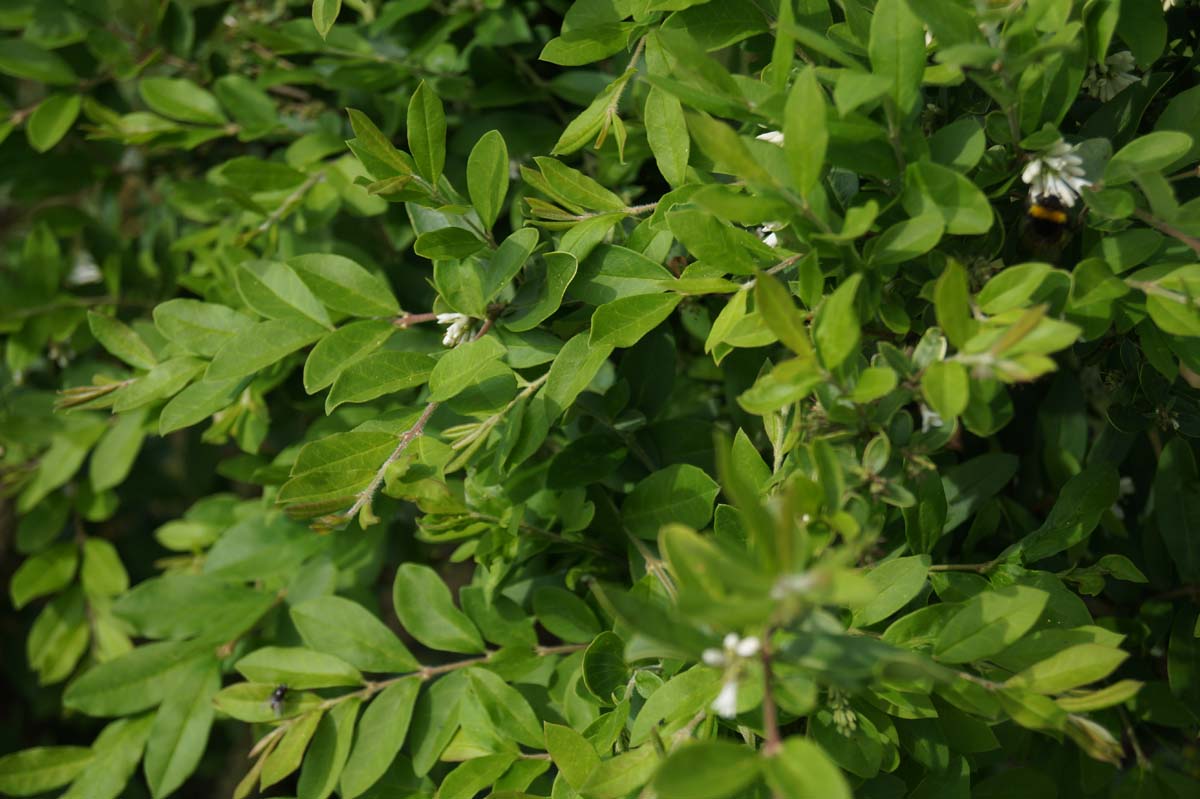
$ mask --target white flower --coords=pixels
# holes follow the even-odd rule
[[[932,428],[939,428],[943,426],[944,421],[940,415],[922,403],[920,409],[922,420],[921,432],[927,432]]]
[[[460,343],[468,334],[472,318],[460,313],[443,313],[437,315],[436,320],[439,325],[448,325],[442,340],[443,346],[452,347]]]
[[[1181,4],[1179,0],[1163,0],[1162,5],[1164,13],[1165,12],[1176,6]]]
[[[1094,63],[1082,85],[1086,91],[1103,102],[1107,102],[1127,87],[1137,82],[1138,78],[1134,71],[1135,59],[1130,51],[1121,51],[1108,56],[1103,63]]]
[[[805,595],[816,586],[817,580],[810,572],[792,574],[781,576],[776,582],[771,591],[771,597],[778,600],[783,599],[790,595]],[[805,523],[809,522],[808,514],[804,514],[801,520]]]
[[[97,283],[103,281],[103,275],[90,252],[80,251],[76,255],[72,269],[66,279],[67,285],[76,286]]]
[[[924,35],[926,49],[932,46],[934,42],[934,37],[928,26],[924,26]]]
[[[724,718],[734,718],[737,714],[737,703],[738,683],[735,679],[725,681],[718,695],[711,704],[711,708],[720,716]]]
[[[776,232],[786,226],[786,222],[774,221],[765,224],[760,227],[756,231],[762,241],[769,247],[779,247],[779,241]]]
[[[777,130],[773,131],[769,131],[756,136],[756,139],[781,146],[784,144],[784,134],[780,131]]]
[[[1134,482],[1130,476],[1122,476],[1119,481],[1119,495],[1122,497],[1131,495],[1137,492]]]
[[[1030,194],[1036,200],[1043,197],[1053,196],[1060,200],[1064,206],[1071,207],[1082,189],[1091,185],[1084,175],[1081,157],[1076,153],[1074,148],[1060,139],[1048,149],[1030,160],[1022,172],[1022,180],[1030,186]]]

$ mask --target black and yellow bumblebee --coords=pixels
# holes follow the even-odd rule
[[[1019,237],[1023,248],[1029,257],[1053,263],[1057,260],[1069,242],[1074,232],[1074,222],[1067,206],[1056,195],[1042,195],[1035,197],[1031,195],[1027,203],[1026,212],[1019,225]]]

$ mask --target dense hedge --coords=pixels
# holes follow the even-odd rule
[[[10,605],[0,616],[4,677],[0,794],[83,798],[244,796],[619,799],[1194,797],[1200,793],[1200,471],[1200,7],[1185,0],[562,0],[7,0],[0,3],[0,548]]]

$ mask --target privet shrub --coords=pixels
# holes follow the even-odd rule
[[[3,616],[5,687],[0,793],[80,798],[217,796],[659,799],[903,797],[1194,797],[1198,795],[1200,488],[1195,439],[1200,432],[1200,99],[1196,4],[1155,0],[712,0],[475,1],[11,0],[0,5],[3,381],[4,564],[13,608]]]

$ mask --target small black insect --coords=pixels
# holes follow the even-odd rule
[[[281,716],[283,709],[283,705],[289,689],[286,684],[280,684],[272,692],[268,700],[268,704],[276,716]]]

